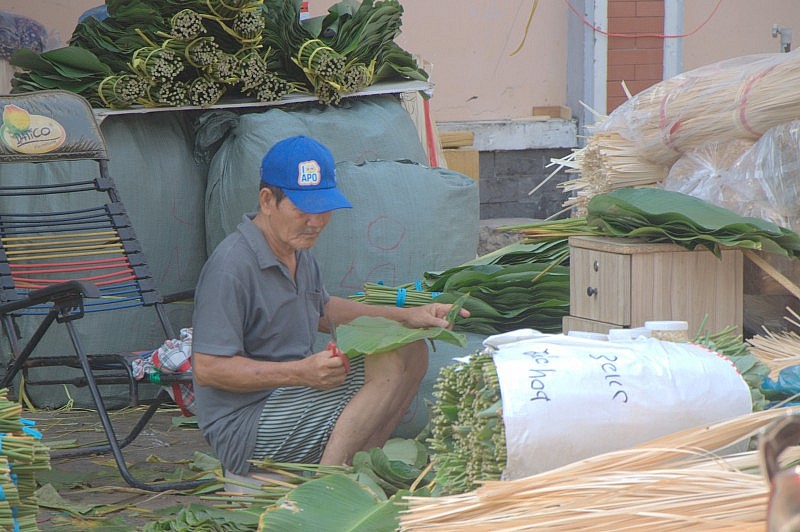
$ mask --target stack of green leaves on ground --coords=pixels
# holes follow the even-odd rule
[[[726,246],[760,250],[800,258],[800,236],[794,232],[759,218],[741,216],[729,210],[688,195],[656,188],[626,188],[595,196],[589,202],[586,219],[588,224],[598,227],[606,236],[631,237],[641,237],[653,242],[673,242],[692,250],[701,245],[719,256],[721,247]]]
[[[238,524],[251,525],[254,513],[260,530],[396,530],[399,525],[399,514],[407,506],[402,497],[409,495],[422,497],[431,495],[428,488],[433,476],[430,471],[428,450],[423,443],[414,439],[391,438],[382,446],[354,454],[352,466],[334,466],[314,464],[278,463],[267,460],[257,460],[253,462],[256,468],[272,475],[255,475],[258,481],[228,481],[256,490],[248,494],[229,492],[203,496],[206,510],[194,508],[170,520],[161,520],[157,526],[148,527],[146,531],[183,530],[184,523],[195,521],[208,526],[207,530],[239,530]],[[244,517],[226,519],[226,514],[236,513],[245,508]]]
[[[565,266],[537,263],[525,263],[513,265],[476,264],[454,268],[440,274],[429,274],[427,280],[428,290],[442,293],[435,298],[434,302],[451,303],[465,294],[469,295],[463,306],[471,312],[469,317],[458,319],[455,323],[456,329],[480,334],[495,334],[523,328],[532,328],[544,332],[561,332],[561,318],[569,313],[569,269]]]

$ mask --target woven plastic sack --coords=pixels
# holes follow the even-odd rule
[[[227,234],[235,229],[243,213],[256,210],[260,163],[266,152],[278,141],[294,135],[304,135],[314,138],[326,146],[332,153],[336,162],[362,162],[370,160],[408,160],[422,164],[427,160],[413,121],[396,96],[378,95],[351,99],[336,107],[311,104],[280,108],[237,116],[212,112],[200,119],[203,125],[198,132],[198,150],[205,153],[221,138],[221,143],[211,159],[206,192],[206,247],[209,254]]]
[[[366,282],[381,282],[392,287],[413,282],[427,271],[439,271],[462,264],[475,257],[477,249],[479,199],[477,183],[465,175],[445,169],[433,169],[413,163],[390,161],[377,161],[360,164],[344,163],[337,165],[337,183],[354,208],[335,211],[313,251],[319,262],[326,287],[331,294],[346,296],[361,290]]]

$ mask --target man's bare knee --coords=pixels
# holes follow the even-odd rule
[[[420,379],[425,375],[428,365],[428,353],[427,346],[422,340],[405,346],[397,350],[375,355],[368,355],[365,362],[365,380],[378,379],[402,380],[411,379]]]

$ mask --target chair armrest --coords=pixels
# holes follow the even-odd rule
[[[86,281],[73,280],[51,285],[44,288],[35,290],[29,293],[25,298],[0,305],[0,314],[4,314],[36,305],[48,302],[62,302],[74,300],[79,303],[85,298],[95,298],[100,297],[100,292],[98,287],[92,283]]]
[[[162,296],[162,302],[166,304],[185,301],[190,301],[194,299],[195,289],[189,289]]]

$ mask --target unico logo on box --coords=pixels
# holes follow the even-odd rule
[[[318,163],[314,160],[300,162],[298,165],[299,172],[298,179],[298,184],[301,186],[314,186],[319,185],[321,180],[320,167]]]

